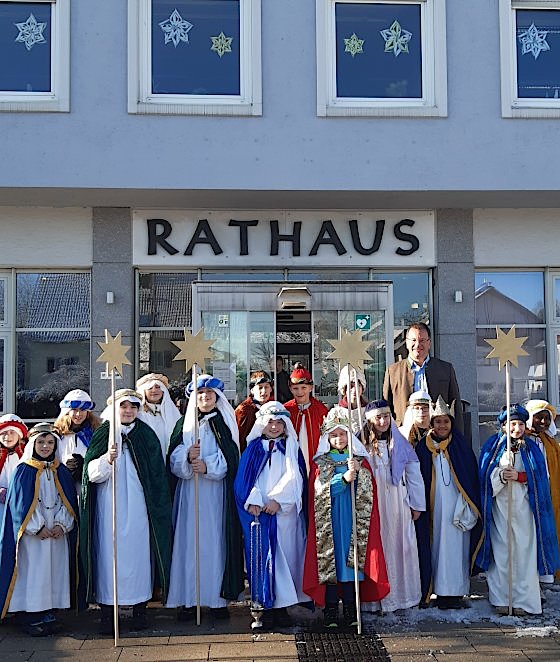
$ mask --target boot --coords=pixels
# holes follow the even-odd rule
[[[131,631],[142,631],[148,629],[146,614],[146,603],[141,603],[133,606],[133,615],[131,625],[130,627]]]
[[[344,623],[346,627],[354,627],[358,625],[356,607],[355,603],[343,603],[343,613]]]
[[[328,629],[334,629],[338,628],[338,623],[337,619],[338,615],[338,605],[326,605],[323,611],[324,623],[324,627]]]
[[[100,604],[101,615],[99,633],[103,635],[114,635],[114,626],[113,607],[109,605]]]

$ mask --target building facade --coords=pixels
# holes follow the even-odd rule
[[[560,0],[473,0],[467,4],[440,0],[139,0],[80,3],[68,0],[0,1],[0,55],[14,65],[0,73],[0,346],[1,408],[32,420],[55,417],[59,398],[73,386],[89,389],[100,406],[110,390],[97,358],[104,330],[121,331],[133,362],[121,381],[127,385],[147,371],[166,372],[177,387],[187,379],[173,359],[185,327],[215,340],[213,360],[206,367],[221,375],[233,403],[246,396],[249,371],[303,360],[313,372],[318,396],[327,402],[336,401],[336,366],[328,357],[330,340],[345,330],[361,330],[372,343],[367,371],[369,397],[379,397],[385,365],[403,355],[403,332],[413,320],[431,323],[435,355],[453,362],[471,417],[474,447],[491,429],[491,422],[505,397],[504,377],[494,360],[485,359],[496,325],[515,325],[528,353],[511,372],[514,398],[544,397],[559,405],[560,294],[558,148],[560,108]]]

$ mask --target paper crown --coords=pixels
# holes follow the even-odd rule
[[[340,414],[338,412],[336,413],[328,414],[323,423],[321,427],[321,434],[326,434],[333,430],[340,427],[351,429],[350,421],[348,417]]]
[[[430,403],[430,420],[436,416],[448,416],[454,419],[455,417],[455,403],[453,402],[450,407],[446,404],[442,396],[440,394],[435,403]]]

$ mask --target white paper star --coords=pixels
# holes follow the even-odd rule
[[[211,51],[216,52],[220,58],[226,53],[232,53],[231,45],[233,38],[231,37],[226,37],[223,31],[216,37],[210,37],[212,41]]]
[[[524,32],[519,35],[518,38],[522,45],[522,56],[531,53],[536,61],[542,51],[549,51],[550,47],[546,40],[547,33],[549,32],[544,30],[540,31],[537,28],[533,22],[530,27]]]
[[[363,45],[366,40],[359,39],[355,33],[353,33],[350,38],[344,38],[345,48],[345,52],[349,52],[353,57],[359,53],[363,53]]]
[[[33,14],[31,13],[25,22],[15,23],[15,25],[19,31],[15,41],[24,43],[27,50],[30,51],[35,44],[46,43],[46,40],[42,34],[47,24],[46,22],[37,22]]]
[[[408,44],[412,37],[412,33],[402,28],[398,21],[396,19],[389,28],[379,32],[385,41],[385,52],[393,52],[396,58],[401,53],[409,53]]]
[[[159,25],[165,34],[165,44],[172,42],[175,48],[182,42],[189,43],[188,32],[193,28],[193,24],[183,19],[177,9],[174,10],[168,19],[159,23]]]

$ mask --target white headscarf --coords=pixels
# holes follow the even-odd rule
[[[138,418],[149,425],[151,421],[154,417],[153,413],[144,410],[144,405],[149,407],[154,406],[147,402],[145,392],[157,384],[162,391],[163,395],[161,403],[157,405],[159,412],[164,423],[165,433],[165,440],[167,447],[176,424],[181,415],[177,407],[172,400],[165,382],[161,379],[162,375],[151,374],[143,377],[137,381],[136,386],[137,391],[142,397],[142,405],[139,412]]]
[[[263,434],[264,429],[272,419],[284,422],[286,438],[286,452],[285,456],[286,470],[281,480],[275,487],[280,490],[289,485],[293,485],[293,500],[299,513],[302,507],[302,501],[303,479],[299,469],[299,463],[298,458],[300,450],[297,436],[288,411],[283,404],[277,401],[270,401],[261,406],[256,415],[256,420],[251,430],[247,436],[247,444],[253,442],[258,443]]]
[[[225,423],[230,430],[232,437],[239,449],[239,432],[234,410],[225,396],[223,392],[224,384],[217,378],[215,378],[208,374],[202,374],[197,376],[197,389],[204,388],[210,388],[217,394],[216,407],[223,418]],[[194,395],[194,389],[190,393],[183,424],[183,443],[191,446],[192,443],[197,412],[197,404]],[[192,381],[187,388],[192,389]]]
[[[56,443],[55,457],[62,465],[62,461],[60,455],[60,447],[61,437],[53,425],[47,422],[37,424],[30,429],[30,432],[36,431],[36,433],[32,435],[26,444],[22,455],[19,461],[21,463],[33,458],[34,447],[36,438],[44,434],[49,434],[56,438]]]
[[[113,414],[112,399],[110,396],[107,401],[107,406],[104,411],[102,417],[110,422],[109,439],[109,447],[113,438],[113,428],[114,430],[114,437],[119,456],[121,454],[122,446],[122,435],[123,427],[121,423],[119,410],[121,403],[127,401],[138,405],[139,409],[142,401],[141,395],[132,389],[120,389],[115,392],[115,402],[116,420],[113,420]],[[125,426],[130,432],[132,424]]]
[[[557,428],[555,424],[556,410],[550,403],[544,400],[533,399],[528,401],[525,406],[530,415],[526,425],[530,428],[532,428],[534,414],[544,411],[549,411],[551,418],[551,423],[547,431],[550,436],[555,437],[557,433]]]

